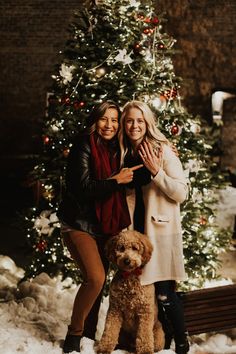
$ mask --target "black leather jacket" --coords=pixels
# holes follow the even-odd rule
[[[97,236],[101,235],[100,227],[96,217],[95,206],[95,200],[104,199],[112,193],[125,187],[119,185],[115,179],[100,180],[96,180],[93,174],[93,169],[91,165],[91,151],[89,139],[88,135],[77,137],[69,153],[66,174],[66,186],[62,201],[59,207],[58,214],[59,219],[73,228],[87,232],[92,235]]]

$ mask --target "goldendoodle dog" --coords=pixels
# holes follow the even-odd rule
[[[111,238],[106,245],[106,253],[110,261],[117,265],[118,269],[110,285],[109,294],[109,305],[103,335],[97,347],[97,353],[107,354],[112,352],[116,346],[121,329],[128,333],[130,341],[136,344],[134,352],[138,354],[152,354],[164,348],[164,334],[161,324],[158,320],[157,315],[157,309],[155,301],[155,290],[153,284],[142,286],[139,279],[143,266],[150,260],[152,252],[152,245],[146,236],[136,231],[125,231]]]

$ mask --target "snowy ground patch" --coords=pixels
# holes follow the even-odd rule
[[[17,288],[18,281],[24,276],[24,271],[16,266],[12,259],[6,256],[0,256],[0,315],[1,319],[0,334],[0,353],[3,354],[43,354],[47,353],[54,354],[62,354],[61,344],[66,333],[71,313],[72,305],[77,288],[69,278],[64,281],[59,277],[55,278],[51,278],[45,273],[40,274],[31,282],[27,281],[20,283]],[[189,354],[236,354],[236,330],[231,332],[234,336],[227,336],[226,334],[202,335],[193,338],[193,342]],[[104,323],[108,302],[106,298],[102,303],[98,326],[98,339],[103,331]],[[94,354],[93,341],[83,337],[82,344],[82,354]],[[158,354],[174,354],[174,350],[163,350]],[[113,353],[120,354],[126,353],[118,350]]]

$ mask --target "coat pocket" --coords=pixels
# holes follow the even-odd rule
[[[170,219],[168,215],[160,214],[156,216],[153,216],[152,214],[151,219],[154,224],[161,225],[165,225],[169,223],[170,221]]]

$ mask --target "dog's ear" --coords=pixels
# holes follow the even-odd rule
[[[115,263],[116,252],[115,252],[119,235],[111,237],[111,238],[106,242],[104,250],[105,250],[105,254],[109,261]]]
[[[150,241],[147,236],[138,232],[136,233],[139,235],[137,235],[140,241],[143,246],[142,263],[142,265],[145,265],[150,259],[153,251],[153,247]]]

